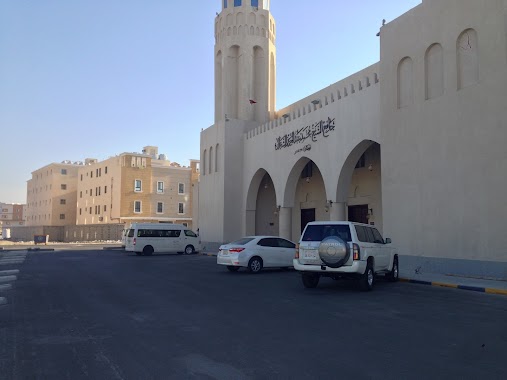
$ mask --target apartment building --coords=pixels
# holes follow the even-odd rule
[[[12,204],[4,203],[0,202],[0,227],[21,226],[25,225],[25,221],[26,205],[20,204]]]
[[[199,160],[191,160],[189,168],[176,163],[172,163],[162,154],[158,155],[158,148],[153,146],[146,146],[141,153],[123,153],[102,161],[88,159],[85,166],[78,168],[76,225],[123,223],[127,225],[136,222],[160,222],[184,224],[192,228],[194,224],[193,209],[194,188],[199,178]]]
[[[78,169],[84,165],[82,162],[63,161],[62,163],[52,163],[32,172],[32,178],[27,181],[27,185],[26,226],[62,226],[75,224],[76,219],[77,183],[77,177]]]

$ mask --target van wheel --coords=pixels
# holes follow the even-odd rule
[[[359,282],[361,290],[365,291],[369,291],[373,290],[374,285],[375,281],[375,276],[374,269],[372,261],[369,260],[366,267],[365,271],[360,277]]]
[[[306,289],[307,288],[316,288],[318,284],[320,279],[320,275],[315,273],[302,273],[302,281]]]
[[[195,250],[193,246],[191,245],[189,245],[185,247],[185,254],[190,255],[190,254],[194,254],[195,252]]]
[[[254,257],[252,258],[251,258],[248,264],[248,267],[251,273],[255,274],[259,273],[262,269],[263,265],[262,259],[258,257]]]
[[[154,250],[152,246],[145,246],[143,249],[143,250],[142,254],[146,256],[151,256],[153,254]]]
[[[397,282],[399,279],[399,265],[398,256],[395,256],[393,260],[393,264],[392,269],[388,274],[387,277],[388,281],[393,282]]]

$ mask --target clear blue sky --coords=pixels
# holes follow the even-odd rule
[[[200,130],[214,123],[214,74],[213,61],[215,12],[221,11],[221,0],[36,0],[0,0],[0,201],[26,203],[26,181],[31,178],[31,172],[50,163],[64,160],[81,161],[88,157],[103,159],[125,151],[140,151],[144,145],[155,145],[172,160],[188,166],[188,159],[199,159]],[[379,39],[375,36],[384,17],[388,22],[421,3],[421,0],[315,0],[309,1],[271,0],[271,10],[277,23],[277,110],[379,61]]]

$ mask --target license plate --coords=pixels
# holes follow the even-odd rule
[[[314,260],[316,260],[318,257],[318,251],[314,250],[301,252],[303,253],[303,259]]]

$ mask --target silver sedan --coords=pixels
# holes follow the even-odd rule
[[[251,273],[258,273],[264,268],[287,268],[292,267],[296,251],[296,247],[295,243],[286,239],[274,236],[248,236],[225,245],[220,246],[217,258],[217,264],[226,266],[229,271],[233,272],[237,271],[242,267],[248,268]]]

